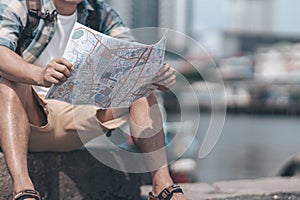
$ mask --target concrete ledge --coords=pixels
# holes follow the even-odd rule
[[[30,153],[28,158],[30,175],[35,183],[37,189],[42,195],[44,199],[51,200],[80,200],[84,199],[93,200],[110,200],[114,199],[123,200],[136,200],[140,199],[141,175],[125,173],[112,169],[102,164],[93,157],[85,150],[80,150],[66,153]],[[0,153],[0,200],[6,200],[11,199],[12,187],[12,182],[7,169],[3,153]]]
[[[272,177],[270,178],[266,178],[251,180],[240,180],[234,181],[218,182],[211,184],[202,183],[186,184],[181,184],[188,198],[192,200],[215,199],[226,199],[235,200],[244,199],[248,200],[253,199],[278,199],[295,200],[300,199],[300,178],[294,177],[289,178],[277,177]],[[152,188],[149,186],[142,186],[142,200],[145,200],[148,193]]]

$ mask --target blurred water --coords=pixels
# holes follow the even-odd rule
[[[202,141],[210,121],[210,114],[200,113],[200,125],[197,137],[189,149],[185,153],[182,157],[194,157],[198,165],[193,180],[211,183],[216,181],[242,179],[248,179],[272,176],[277,175],[280,169],[285,162],[294,155],[300,153],[300,128],[299,117],[279,116],[231,115],[227,115],[225,121],[224,127],[220,137],[216,145],[207,157],[200,160],[197,155]],[[107,143],[107,139],[116,144],[122,144],[125,138],[116,132],[110,138],[104,137],[99,137],[89,143],[93,146]],[[185,129],[186,137],[169,149],[171,151],[181,150],[180,144],[193,139],[189,135],[189,128]],[[172,121],[174,118],[178,119],[178,115],[167,116]],[[190,119],[196,118],[194,114],[190,113]],[[169,152],[170,159],[172,153]]]
[[[264,177],[276,175],[283,164],[293,155],[300,153],[300,127],[299,118],[295,117],[281,116],[264,116],[242,115],[227,115],[224,128],[217,144],[209,156],[202,160],[198,160],[199,167],[196,174],[197,180],[205,182],[213,182],[222,180],[243,179]],[[209,121],[209,115],[201,114],[201,122],[202,126],[199,131],[200,136],[206,130],[205,126]]]

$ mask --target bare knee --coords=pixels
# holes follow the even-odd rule
[[[18,99],[27,99],[31,93],[31,86],[25,84],[13,82],[3,78],[1,78],[0,81],[0,96],[2,100],[7,100],[12,101]]]
[[[157,98],[153,92],[152,94],[145,98],[142,98],[136,101],[130,108],[130,122],[132,127],[135,127],[141,129],[145,129],[149,128],[151,129],[160,130],[162,126],[162,116],[157,102]]]
[[[150,105],[158,104],[157,98],[155,94],[153,93],[152,93],[147,97],[147,101],[148,101]]]
[[[158,104],[158,102],[155,94],[153,93],[151,93],[148,97],[144,97],[137,100],[133,103],[131,107],[141,106],[143,107],[147,106],[145,107],[151,107],[153,105]]]

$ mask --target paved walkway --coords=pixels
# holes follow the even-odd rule
[[[217,182],[212,184],[200,183],[185,184],[181,184],[188,198],[192,200],[215,199],[224,199],[237,200],[241,199],[246,200],[255,199],[266,200],[277,199],[296,200],[300,200],[300,177],[285,178],[281,177],[272,177],[270,178],[266,178],[250,180],[241,180],[221,182]],[[148,186],[142,186],[142,200],[144,200],[146,195],[152,189]]]

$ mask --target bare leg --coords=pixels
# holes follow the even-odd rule
[[[163,148],[165,145],[164,137],[164,133],[162,127],[162,120],[160,111],[157,105],[157,101],[155,95],[153,94],[146,98],[142,98],[134,103],[130,108],[130,126],[131,130],[132,138],[134,142],[141,151],[141,152],[146,153],[152,152],[146,159],[147,166],[151,169],[157,169],[155,170],[151,170],[152,180],[152,191],[154,195],[159,194],[164,188],[169,186],[173,184],[173,181],[170,176],[169,170],[167,164],[166,152]],[[119,115],[123,115],[127,111],[123,109],[116,109],[112,110],[99,110],[97,114],[98,119],[103,122],[111,120]],[[175,193],[171,200],[186,200],[183,194],[179,193]],[[162,149],[158,152],[154,152],[159,149]]]
[[[27,164],[27,158],[28,144],[30,133],[30,129],[29,122],[30,122],[36,125],[41,125],[46,123],[45,115],[37,103],[32,94],[32,88],[28,85],[13,83],[0,77],[0,97],[1,101],[0,106],[1,113],[0,122],[0,138],[1,146],[5,156],[8,168],[12,177],[13,183],[13,190],[15,193],[25,189],[35,189],[29,176]]]
[[[167,164],[166,152],[163,148],[165,145],[161,114],[157,105],[157,101],[155,95],[153,94],[147,98],[143,98],[137,101],[131,106],[130,111],[130,124],[132,135],[133,140],[135,143],[143,153],[147,153],[152,152],[146,159],[147,164],[150,169],[158,169],[151,172],[152,178],[152,192],[156,195],[160,193],[164,188],[170,186],[173,182],[170,176]],[[186,199],[183,194],[175,193],[171,200],[181,200]],[[159,152],[155,153],[153,152],[158,149],[162,149]]]

